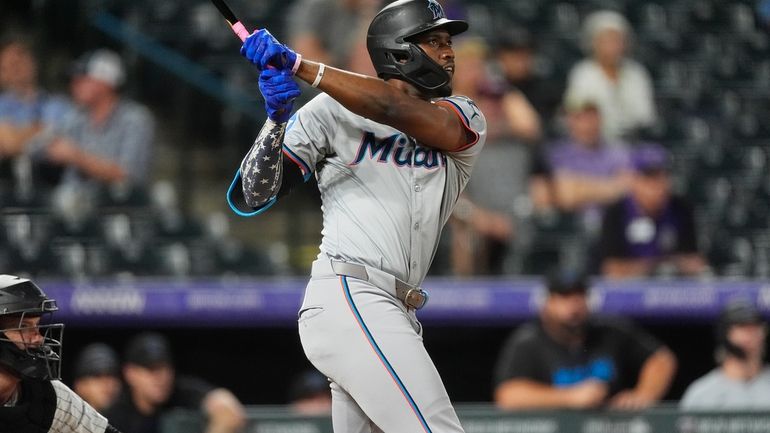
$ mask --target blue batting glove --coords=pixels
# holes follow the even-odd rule
[[[287,69],[291,70],[297,59],[297,54],[288,47],[282,44],[265,29],[261,29],[250,35],[245,41],[240,50],[241,54],[254,64],[255,64],[260,71],[267,69],[271,66],[278,69]]]
[[[265,69],[260,73],[259,82],[259,88],[265,100],[265,105],[269,118],[278,123],[282,123],[287,122],[291,115],[294,99],[300,95],[300,88],[294,80],[290,69]]]

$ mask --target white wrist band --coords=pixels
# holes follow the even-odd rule
[[[320,62],[318,71],[314,81],[311,85],[311,87],[316,88],[320,82],[324,75],[326,65]]]
[[[295,75],[302,62],[302,58],[301,54],[297,53],[296,55],[296,59],[293,66],[291,70],[293,76],[294,75]]]

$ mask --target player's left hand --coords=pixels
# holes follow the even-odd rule
[[[297,60],[298,55],[287,46],[282,44],[265,29],[260,29],[249,36],[245,41],[240,50],[241,54],[254,64],[255,64],[260,71],[267,69],[270,65],[275,68],[291,70]]]
[[[294,80],[290,69],[265,69],[260,73],[259,82],[259,88],[265,100],[265,104],[269,118],[276,122],[281,123],[287,122],[291,114],[294,99],[300,95],[300,88]]]

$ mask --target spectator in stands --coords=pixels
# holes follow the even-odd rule
[[[86,54],[77,60],[74,66],[71,84],[71,94],[79,109],[67,117],[64,127],[52,131],[37,145],[37,156],[64,167],[63,183],[80,184],[91,180],[106,184],[124,182],[143,185],[148,181],[149,168],[154,132],[154,122],[148,108],[120,96],[119,89],[125,79],[125,71],[120,57],[112,51],[101,49]]]
[[[87,346],[81,351],[76,360],[74,375],[73,390],[98,411],[102,412],[114,403],[121,389],[120,364],[117,355],[113,349],[104,343],[94,343]]]
[[[588,288],[585,279],[563,276],[548,282],[548,293],[541,310],[539,321],[525,324],[515,331],[505,344],[496,365],[494,399],[498,407],[506,409],[557,408],[591,408],[604,406],[621,409],[642,409],[654,404],[665,395],[676,370],[676,359],[669,349],[640,329],[618,320],[601,320],[590,316],[587,296]]]
[[[692,206],[685,198],[672,193],[669,171],[669,155],[662,146],[655,144],[643,144],[632,151],[633,174],[629,194],[607,208],[603,219],[599,249],[602,259],[601,268],[602,274],[608,277],[619,278],[648,276],[656,273],[669,274],[673,272],[685,275],[696,275],[707,271],[707,265],[697,248],[695,223]]]
[[[304,56],[329,65],[368,75],[377,76],[369,58],[365,43],[365,35],[371,20],[380,8],[382,0],[298,0],[288,14],[289,45]]]
[[[170,345],[163,335],[148,332],[137,335],[128,342],[124,357],[123,374],[126,386],[116,402],[105,412],[113,424],[124,433],[160,433],[160,421],[163,415],[173,408],[183,408],[202,411],[208,421],[206,433],[228,433],[241,431],[245,421],[243,407],[236,397],[229,391],[223,388],[217,388],[200,379],[176,374],[174,367]]]
[[[607,138],[614,139],[633,136],[639,129],[648,127],[654,123],[656,118],[652,82],[647,70],[640,64],[626,57],[631,28],[626,18],[614,11],[598,11],[586,17],[582,36],[584,51],[593,53],[591,58],[583,60],[574,66],[570,72],[565,97],[565,101],[574,98],[584,99],[588,98],[596,100],[604,120],[602,127],[603,133]]]
[[[489,125],[485,150],[479,157],[472,177],[450,220],[451,240],[451,260],[453,273],[457,275],[484,274],[499,274],[504,272],[504,265],[514,234],[514,202],[518,197],[527,195],[525,189],[528,164],[529,142],[539,137],[540,132],[537,113],[518,91],[514,97],[518,99],[514,123],[509,121],[505,108],[506,100],[505,85],[491,75],[488,67],[490,62],[488,45],[481,39],[470,37],[460,41],[455,45],[456,67],[453,83],[455,93],[470,97],[485,115]]]
[[[536,74],[535,68],[536,52],[535,44],[531,36],[525,29],[513,28],[502,33],[496,42],[495,49],[496,60],[503,78],[507,84],[506,103],[508,117],[513,121],[522,117],[520,113],[524,113],[525,119],[529,114],[527,110],[517,109],[523,99],[533,106],[538,122],[538,134],[544,127],[554,117],[561,102],[564,87],[560,83],[544,79]]]
[[[296,414],[314,416],[331,415],[332,403],[330,384],[328,379],[316,370],[309,370],[301,373],[295,377],[290,386],[289,391],[289,404],[292,411]]]
[[[737,299],[728,303],[720,315],[716,331],[716,358],[719,366],[690,385],[685,392],[680,404],[682,409],[707,410],[770,410],[770,368],[764,361],[767,332],[767,325],[754,304],[744,299]]]
[[[25,165],[29,168],[29,159],[23,155],[32,138],[38,136],[45,128],[59,126],[66,113],[72,111],[72,106],[65,97],[48,93],[40,87],[38,79],[38,63],[30,43],[21,36],[12,36],[0,43],[0,87],[3,91],[0,95],[0,181],[11,184],[32,182],[28,177],[32,171],[39,172],[38,168],[24,170]],[[43,180],[54,185],[59,179],[55,176]]]
[[[565,102],[566,122],[569,136],[546,145],[541,154],[533,163],[531,186],[532,201],[537,211],[546,211],[554,209],[570,212],[585,212],[588,217],[598,220],[600,207],[614,201],[626,193],[629,184],[630,174],[628,154],[624,146],[616,144],[602,135],[601,130],[603,116],[597,103],[589,99],[571,99]]]

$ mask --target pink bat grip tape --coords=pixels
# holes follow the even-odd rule
[[[237,22],[231,26],[236,35],[243,41],[250,35],[250,33],[240,21]]]

